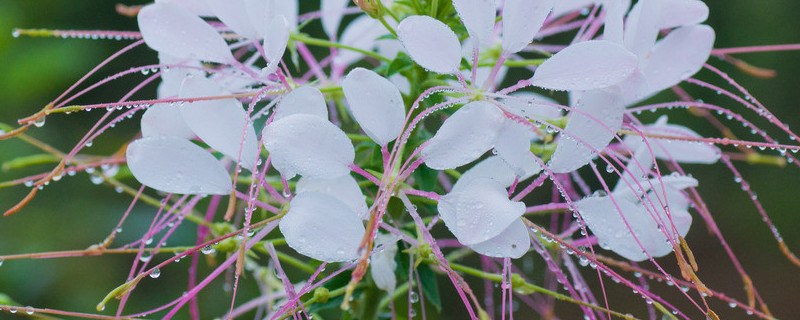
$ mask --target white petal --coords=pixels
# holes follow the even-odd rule
[[[603,39],[619,44],[623,44],[623,22],[624,16],[628,8],[626,5],[626,0],[604,0],[604,5],[606,12],[604,27]]]
[[[236,33],[244,38],[255,39],[259,38],[259,33],[250,22],[249,11],[244,0],[205,0],[208,6],[213,12],[217,18]]]
[[[289,211],[281,220],[279,226],[289,246],[303,255],[326,262],[338,262],[352,260],[358,258],[358,249],[365,230],[361,221],[355,213],[351,212],[346,205],[332,196],[313,192],[306,192],[297,195],[291,202]]]
[[[348,174],[331,179],[327,179],[312,177],[303,177],[297,182],[296,191],[299,194],[305,192],[315,192],[330,195],[341,201],[353,212],[360,217],[366,216],[368,212],[368,208],[365,201],[365,197],[362,192],[358,184],[354,178]]]
[[[582,9],[591,5],[595,3],[595,0],[560,0],[555,3],[552,13],[554,17],[558,17],[563,15],[567,13]]]
[[[550,119],[557,119],[563,116],[563,110],[555,105],[560,105],[554,100],[536,93],[521,91],[510,94],[515,99],[503,99],[502,102],[507,110],[511,112],[526,118],[545,120]]]
[[[362,15],[347,25],[340,39],[341,44],[360,49],[370,51],[376,46],[376,39],[384,35],[389,34],[388,30],[377,20],[366,15]],[[359,60],[364,56],[361,53],[349,50],[342,49],[337,51],[337,55],[334,60],[337,65],[349,65]]]
[[[675,85],[697,73],[708,59],[714,44],[715,34],[711,27],[704,25],[697,25],[677,29],[672,32],[654,46],[648,58],[643,63],[642,70],[649,84],[651,92],[655,93]]]
[[[459,15],[469,34],[475,41],[474,45],[478,47],[489,44],[490,40],[493,35],[495,22],[495,0],[453,0],[453,4]]]
[[[668,5],[663,7],[661,14],[659,29],[667,29],[682,26],[687,26],[701,23],[708,18],[709,9],[704,2],[696,0],[672,0]]]
[[[585,93],[575,108],[580,112],[572,112],[571,118],[564,129],[568,134],[561,134],[556,150],[549,164],[551,170],[557,173],[566,173],[580,168],[596,156],[595,150],[599,152],[603,150],[621,127],[624,108],[620,94],[606,90],[593,90]]]
[[[343,131],[328,121],[314,115],[300,114],[295,114],[273,122],[264,128],[263,134],[264,144],[272,159],[272,164],[288,179],[297,174],[304,176],[327,178],[335,178],[349,173],[349,165],[353,163],[355,152],[350,140]]]
[[[559,52],[540,65],[531,79],[533,85],[551,90],[589,90],[607,87],[620,82],[632,74],[638,65],[637,57],[618,44],[604,40],[593,40],[573,44]]]
[[[278,64],[286,49],[290,35],[290,26],[284,16],[280,15],[273,19],[264,33],[264,48],[266,57],[269,63],[267,69],[273,70],[277,69]]]
[[[441,170],[454,168],[466,164],[475,160],[492,147],[506,118],[502,111],[490,103],[482,101],[475,101],[464,106],[445,121],[434,136],[428,141],[428,145],[420,152],[428,167]]]
[[[169,4],[162,3],[145,6],[138,14],[138,23],[143,37],[147,45],[154,50],[174,56],[184,58],[204,60],[226,64],[235,60],[223,38],[209,25],[199,17],[188,12],[183,8]]]
[[[700,142],[647,138],[654,155],[659,159],[679,162],[684,163],[694,163],[711,164],[717,162],[720,157],[720,152],[717,147]],[[700,139],[702,136],[690,129],[679,125],[669,124],[657,124],[645,126],[642,131],[651,134],[658,135]],[[642,147],[644,143],[641,137],[629,136],[624,139],[624,141],[628,147],[633,149]],[[645,146],[645,152],[648,152]]]
[[[507,54],[517,53],[526,47],[533,39],[538,32],[556,2],[555,0],[506,0],[503,10],[503,51]]]
[[[661,19],[662,5],[663,0],[643,0],[636,3],[629,13],[625,24],[624,37],[624,43],[625,47],[637,56],[641,58],[646,57],[649,52],[655,43],[659,30],[659,24]]]
[[[371,255],[370,260],[370,269],[371,275],[377,287],[390,293],[393,293],[396,287],[396,279],[395,270],[397,266],[394,257],[398,250],[397,242],[398,240],[394,235],[378,234],[376,237],[375,242],[376,246],[383,245],[384,249]]]
[[[421,66],[434,72],[445,74],[454,73],[458,71],[461,59],[461,45],[455,33],[446,25],[440,21],[428,16],[410,16],[401,21],[397,28],[398,37],[415,62]]]
[[[341,20],[344,15],[344,10],[349,2],[348,0],[321,0],[321,14],[322,12],[321,20],[324,30],[332,40],[336,38]]]
[[[492,179],[474,179],[469,185],[465,186],[458,192],[451,192],[440,199],[437,208],[442,219],[450,230],[462,244],[471,245],[486,241],[499,235],[521,216],[525,210],[525,205],[519,202],[515,202],[508,199],[508,193],[504,187]]]
[[[314,87],[307,86],[303,86],[295,89],[288,93],[281,101],[276,110],[276,114],[274,120],[278,120],[294,114],[307,114],[317,116],[328,121],[328,111],[326,102],[324,97],[320,90]]]
[[[143,115],[141,121],[141,128],[143,137],[156,136],[173,136],[185,139],[187,140],[195,136],[194,132],[187,126],[178,107],[174,105],[165,103],[158,103],[148,108]]]
[[[510,187],[516,179],[516,175],[513,170],[509,167],[507,163],[497,156],[491,156],[480,162],[462,174],[460,178],[456,182],[451,190],[451,193],[459,192],[465,187],[472,184],[475,179],[490,179],[494,180],[504,187]]]
[[[260,0],[267,2],[267,12],[270,14],[269,19],[271,21],[279,16],[284,16],[288,24],[290,29],[296,29],[298,22],[298,0]]]
[[[240,102],[235,99],[221,99],[217,100],[203,100],[185,104],[180,107],[181,113],[185,122],[199,138],[215,149],[232,159],[240,159],[240,165],[247,170],[252,170],[257,162],[260,150],[253,126],[249,123],[247,115]],[[180,97],[188,98],[224,95],[228,94],[212,81],[201,77],[187,77],[181,88]]]
[[[213,17],[214,14],[204,1],[190,0],[157,0],[154,2],[158,4],[163,3],[167,3],[178,6],[182,7],[192,13],[199,16],[209,17]]]
[[[645,145],[641,144],[636,145],[626,144],[626,145],[633,153],[625,168],[622,176],[615,186],[615,191],[633,188],[634,190],[638,190],[637,181],[641,186],[647,184],[647,180],[654,163],[653,157]]]
[[[515,172],[517,176],[524,177],[528,177],[541,171],[542,167],[536,160],[534,155],[530,151],[531,141],[535,136],[530,127],[516,122],[508,118],[495,143],[495,149],[497,153]]]
[[[148,137],[134,141],[128,147],[126,153],[127,163],[134,177],[143,184],[160,191],[172,193],[191,194],[209,194],[228,195],[232,190],[232,183],[229,174],[217,159],[200,147],[188,141],[177,137],[163,136]]]
[[[349,73],[342,82],[342,89],[348,103],[350,111],[365,133],[374,141],[383,147],[400,135],[405,119],[405,107],[402,96],[396,86],[388,80],[374,72],[363,68],[356,68]]]
[[[507,228],[498,235],[486,241],[468,246],[473,250],[481,254],[492,257],[502,257],[519,258],[525,254],[530,248],[530,237],[528,233],[528,229],[522,220],[516,220],[510,224]]]
[[[157,94],[160,99],[177,97],[184,78],[188,75],[195,75],[200,76],[204,74],[201,63],[197,60],[192,60],[174,57],[167,54],[159,53],[159,64],[167,67],[161,69],[161,79],[162,81],[159,85],[158,92]]]

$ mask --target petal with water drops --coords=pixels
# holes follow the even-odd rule
[[[553,90],[589,90],[603,88],[619,83],[632,74],[638,65],[637,57],[620,45],[606,40],[591,40],[570,45],[553,56],[540,65],[531,79],[531,83],[535,86]]]
[[[294,197],[290,204],[289,210],[279,223],[279,227],[290,247],[301,254],[319,260],[327,262],[339,262],[352,260],[358,258],[358,249],[365,230],[360,218],[344,204],[333,196],[315,192],[304,192]]]
[[[516,175],[523,179],[531,176],[541,171],[542,167],[536,159],[534,154],[530,153],[531,141],[535,136],[530,126],[519,123],[514,120],[508,119],[499,134],[495,143],[495,149],[498,155],[515,171]]]
[[[328,179],[313,177],[303,177],[297,182],[296,189],[296,193],[311,192],[323,193],[334,197],[341,201],[349,207],[351,211],[355,213],[360,217],[365,217],[369,211],[365,201],[365,197],[355,179],[349,173],[339,177]]]
[[[211,194],[228,195],[232,190],[232,182],[228,173],[218,160],[205,150],[185,139],[169,136],[155,136],[136,140],[129,145],[126,152],[127,163],[134,177],[143,184],[160,191],[172,193],[189,194]]]
[[[642,71],[650,86],[651,94],[653,94],[677,84],[682,81],[689,78],[699,71],[708,59],[712,50],[715,38],[714,30],[710,27],[705,25],[696,25],[676,29],[655,45],[652,51],[642,64]]]
[[[205,0],[205,1],[216,17],[237,34],[245,38],[252,39],[260,38],[258,31],[250,21],[248,10],[245,0]]]
[[[397,264],[394,259],[398,250],[397,241],[399,240],[396,236],[388,234],[378,234],[375,239],[376,246],[383,246],[383,250],[375,253],[371,255],[370,272],[372,277],[377,287],[390,293],[394,292],[397,281],[395,271]]]
[[[324,96],[320,90],[314,87],[308,86],[302,86],[293,90],[283,97],[276,110],[274,120],[278,120],[294,114],[307,114],[317,116],[328,121],[328,111]]]
[[[460,18],[474,42],[474,46],[478,47],[489,44],[494,32],[495,19],[496,9],[495,0],[453,0],[453,4]]]
[[[226,64],[235,61],[226,43],[216,30],[199,17],[187,11],[181,7],[166,3],[158,3],[146,6],[140,10],[137,19],[142,36],[149,47],[159,52],[182,58],[203,60]]]
[[[596,152],[601,152],[614,137],[617,131],[621,128],[624,109],[621,96],[618,92],[610,90],[593,90],[585,93],[578,102],[575,111],[571,112],[571,118],[564,129],[565,133],[561,134],[555,151],[549,163],[550,170],[557,173],[566,173],[577,169],[588,163],[596,156]]]
[[[462,174],[460,178],[456,182],[451,190],[452,193],[459,192],[465,187],[471,184],[473,180],[477,179],[486,178],[494,180],[504,187],[510,187],[516,179],[516,175],[509,165],[498,156],[491,156],[478,163]]]
[[[466,164],[475,160],[492,147],[506,118],[502,111],[490,103],[483,101],[475,101],[464,106],[445,121],[433,137],[428,141],[428,145],[420,152],[428,167],[439,170],[450,169]]]
[[[241,104],[237,99],[229,98],[230,99],[202,100],[183,104],[180,108],[183,119],[196,135],[210,146],[232,159],[240,159],[240,164],[244,169],[252,170],[258,160],[259,148],[254,128],[249,122],[248,117]],[[185,79],[180,92],[180,98],[190,98],[227,95],[225,91],[214,82],[202,77],[190,76]]]
[[[195,136],[194,132],[188,127],[184,120],[178,107],[174,105],[165,103],[159,103],[153,105],[146,110],[141,119],[141,128],[143,137],[156,136],[173,136],[185,139],[189,139]]]
[[[530,248],[530,237],[528,229],[522,220],[516,220],[498,235],[483,242],[469,245],[471,249],[483,255],[493,257],[507,257],[516,259],[522,257]]]
[[[324,178],[333,178],[343,176],[350,171],[348,166],[353,163],[355,154],[353,146],[350,140],[342,130],[331,123],[317,116],[305,114],[295,114],[273,122],[264,128],[263,134],[264,145],[269,152],[274,166],[279,171],[288,179],[293,177],[297,174],[304,176]]]
[[[428,16],[417,16],[406,17],[397,27],[397,33],[398,37],[414,61],[421,66],[434,72],[445,74],[449,74],[457,72],[459,68],[461,60],[461,46],[457,36],[449,27],[440,21]]]
[[[665,6],[661,12],[661,16],[659,28],[662,29],[668,29],[676,27],[695,25],[703,22],[708,18],[709,12],[709,8],[704,2],[697,0],[672,0],[669,5]]]
[[[383,147],[398,137],[405,121],[405,107],[402,96],[396,86],[390,81],[384,78],[373,71],[362,68],[356,68],[351,71],[342,82],[342,90],[346,98],[350,111],[365,133],[374,141]]]
[[[493,179],[478,178],[473,180],[457,192],[452,192],[442,197],[437,206],[440,216],[450,230],[462,244],[471,245],[486,241],[499,235],[505,230],[525,212],[525,204],[509,200],[507,191],[503,186]]]
[[[503,10],[503,38],[502,45],[503,51],[507,54],[517,53],[526,47],[533,39],[540,29],[556,2],[555,0],[506,0]]]

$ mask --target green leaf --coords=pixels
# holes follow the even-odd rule
[[[434,190],[437,182],[438,170],[431,169],[426,166],[420,166],[414,171],[413,175],[421,190],[430,192]]]
[[[434,272],[427,265],[423,265],[418,268],[419,279],[420,283],[421,281],[424,298],[427,301],[437,309],[437,312],[441,312],[442,304],[436,276]]]
[[[55,163],[60,161],[60,159],[52,154],[37,154],[33,155],[19,157],[14,159],[3,163],[2,168],[3,171],[13,170],[35,165],[42,164]]]
[[[390,62],[386,72],[386,76],[389,77],[393,75],[404,71],[411,70],[414,66],[414,62],[409,56],[404,53],[400,52],[395,59]]]

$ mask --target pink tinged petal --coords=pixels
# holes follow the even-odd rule
[[[556,2],[555,0],[506,0],[503,10],[503,39],[502,46],[504,53],[509,54],[517,53],[526,47],[533,39],[538,32]]]
[[[188,140],[195,136],[194,132],[189,128],[183,119],[179,108],[175,105],[163,103],[158,103],[148,108],[143,115],[141,121],[141,128],[143,137],[158,136],[172,136],[182,138]]]
[[[589,90],[607,87],[619,83],[631,75],[637,67],[638,63],[635,56],[619,44],[604,40],[592,40],[571,45],[553,56],[539,66],[531,80],[532,85],[553,90]]]
[[[578,103],[576,109],[580,112],[572,112],[572,116],[564,129],[568,134],[562,133],[555,152],[550,161],[549,166],[551,170],[557,173],[565,173],[578,169],[593,159],[596,155],[596,151],[602,151],[614,137],[616,133],[621,127],[624,108],[621,98],[618,93],[605,90],[595,90],[586,92]]]
[[[499,156],[491,156],[480,162],[465,172],[461,176],[456,182],[451,190],[451,193],[457,193],[477,179],[492,179],[504,187],[508,187],[512,185],[516,178],[514,171]]]
[[[278,120],[294,114],[306,114],[313,115],[328,121],[328,111],[326,102],[324,97],[320,90],[314,87],[307,86],[303,86],[295,89],[290,92],[282,99],[275,112],[275,116],[274,120]]]
[[[649,83],[651,92],[655,93],[675,85],[697,73],[708,59],[714,44],[715,34],[711,27],[704,25],[695,25],[676,29],[656,44],[647,59],[643,62],[642,71]]]
[[[342,89],[348,103],[350,112],[367,135],[378,144],[384,146],[398,137],[402,130],[405,119],[405,107],[402,96],[397,88],[393,83],[374,72],[363,68],[356,68],[349,73],[342,82]]]
[[[247,115],[239,101],[235,99],[220,99],[218,100],[202,100],[184,104],[180,109],[183,119],[196,135],[210,146],[230,158],[235,160],[239,159],[242,167],[250,171],[255,167],[260,150],[253,126],[249,123]],[[187,98],[228,95],[213,81],[201,77],[187,77],[182,85],[180,97]]]
[[[617,183],[614,190],[615,192],[632,188],[638,191],[637,181],[644,187],[649,187],[645,185],[651,170],[652,170],[654,162],[653,156],[644,144],[639,144],[635,145],[627,143],[628,137],[625,140],[625,146],[633,152],[631,158],[628,162],[621,178]]]
[[[369,211],[365,201],[365,197],[362,192],[358,184],[354,178],[348,174],[342,176],[330,179],[311,177],[303,177],[297,182],[296,189],[297,194],[305,192],[316,192],[332,196],[344,203],[353,212],[360,217],[365,217]]]
[[[281,15],[273,19],[270,23],[264,35],[264,41],[263,45],[268,63],[267,69],[272,73],[277,69],[279,62],[285,51],[290,37],[290,26],[284,16]]]
[[[643,0],[636,3],[629,13],[626,21],[624,33],[624,46],[640,58],[646,57],[648,53],[654,45],[658,35],[659,29],[659,24],[661,16],[663,0]]]
[[[399,240],[394,235],[378,234],[375,239],[376,246],[383,246],[383,250],[376,252],[370,256],[370,273],[377,287],[390,293],[394,292],[397,283],[395,272],[397,265],[394,258],[398,250],[397,241]]]
[[[208,152],[200,147],[184,139],[171,136],[155,136],[136,140],[129,145],[126,152],[127,163],[134,177],[143,184],[160,191],[171,193],[190,194],[209,194],[228,195],[232,190],[232,184],[230,176],[221,163]]]
[[[324,30],[331,39],[336,38],[342,17],[343,17],[344,10],[349,2],[349,0],[321,0],[321,11],[322,13],[321,20]]]
[[[606,14],[604,25],[604,30],[603,39],[619,44],[623,44],[623,22],[624,16],[628,8],[625,4],[626,0],[604,0],[604,3]]]
[[[498,235],[483,242],[478,243],[468,246],[473,250],[483,255],[493,257],[500,257],[521,258],[530,248],[530,237],[528,233],[528,229],[522,220],[516,220],[510,224],[507,228]]]
[[[708,18],[709,10],[708,6],[704,2],[697,0],[672,0],[670,3],[662,8],[659,29],[666,29],[683,26],[688,26],[698,24],[703,22]]]
[[[295,114],[273,122],[264,128],[263,135],[264,145],[269,152],[274,166],[287,179],[299,174],[303,176],[323,178],[334,178],[349,174],[349,165],[353,163],[355,152],[350,140],[343,131],[328,121],[314,115],[300,114]]]
[[[281,219],[279,227],[290,247],[301,254],[319,260],[327,262],[339,262],[352,260],[358,258],[358,249],[365,230],[364,226],[358,216],[343,203],[334,197],[325,194],[313,192],[305,192],[295,196],[286,215]]]
[[[226,64],[230,63],[235,60],[230,51],[227,44],[214,28],[197,16],[180,7],[169,4],[154,4],[143,7],[138,16],[138,22],[141,33],[147,45],[160,53],[168,54],[176,57],[203,60]]]
[[[488,179],[477,179],[457,192],[452,192],[441,198],[437,207],[441,217],[450,230],[463,245],[472,245],[486,241],[499,235],[510,226],[513,222],[518,221],[525,210],[525,205],[519,202],[515,202],[508,199],[508,193],[504,187],[494,180]]]
[[[493,146],[506,118],[502,111],[490,103],[482,101],[475,101],[464,106],[445,121],[434,136],[428,141],[428,145],[420,152],[428,167],[440,170],[451,169],[474,161]]]
[[[536,160],[534,155],[530,151],[531,141],[535,136],[530,127],[509,119],[501,130],[495,143],[495,149],[497,153],[515,172],[517,176],[525,178],[529,177],[541,171],[542,167]]]
[[[440,21],[428,16],[409,16],[400,23],[397,28],[397,34],[399,39],[409,53],[413,60],[423,67],[434,72],[445,74],[450,74],[458,71],[461,59],[461,46],[457,36],[449,27]]]
[[[494,0],[453,0],[453,4],[458,14],[472,39],[477,40],[472,44],[477,48],[483,45],[488,45],[493,35],[495,22],[496,5]]]
[[[633,74],[615,86],[621,89],[623,95],[624,105],[629,106],[641,100],[650,96],[652,91],[642,70],[637,68]]]
[[[237,34],[245,38],[252,39],[260,38],[258,30],[253,25],[250,20],[247,6],[245,0],[204,0],[218,18],[227,26]]]

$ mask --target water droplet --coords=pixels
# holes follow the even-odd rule
[[[119,187],[115,187],[115,192],[118,193],[123,193],[124,189],[123,188],[118,186]]]
[[[143,255],[139,257],[139,260],[142,262],[146,262],[150,261],[152,257],[151,255],[147,255],[143,254]]]
[[[208,254],[214,253],[215,249],[213,249],[211,245],[206,245],[208,246],[204,246],[201,250],[202,253],[207,255]]]
[[[33,121],[33,125],[37,127],[43,127],[45,124],[45,117],[41,117]]]
[[[26,187],[32,187],[34,184],[35,183],[31,180],[27,181],[25,181],[24,184]]]
[[[93,143],[93,142],[94,141],[90,140],[85,143],[85,147],[92,147]]]
[[[4,259],[0,259],[0,266],[2,266],[4,262]]]
[[[287,198],[291,196],[292,195],[291,190],[288,189],[288,188],[284,188],[286,189],[283,189],[282,194],[285,198]]]
[[[409,295],[409,299],[411,303],[417,303],[419,301],[419,297],[417,293],[413,291],[411,291]]]
[[[121,233],[123,231],[122,227],[118,227],[116,230],[116,233]]]
[[[32,306],[29,306],[25,307],[25,313],[29,315],[33,315],[34,313],[34,308]]]
[[[153,238],[148,238],[147,240],[146,238],[145,245],[149,245],[152,244],[153,240]]]
[[[731,308],[735,308],[736,307],[736,303],[732,302],[731,302],[727,305]]]
[[[104,179],[102,176],[98,175],[92,175],[91,177],[90,175],[90,180],[93,184],[98,185],[103,183]]]
[[[141,70],[141,74],[144,75],[148,75],[150,71],[149,69],[145,68]]]
[[[160,277],[161,273],[160,269],[156,267],[152,271],[148,276],[155,279]]]
[[[8,311],[13,314],[17,313],[18,310],[15,308],[13,308]]]
[[[606,168],[606,172],[611,173],[614,171],[614,166],[610,164],[608,164]]]

